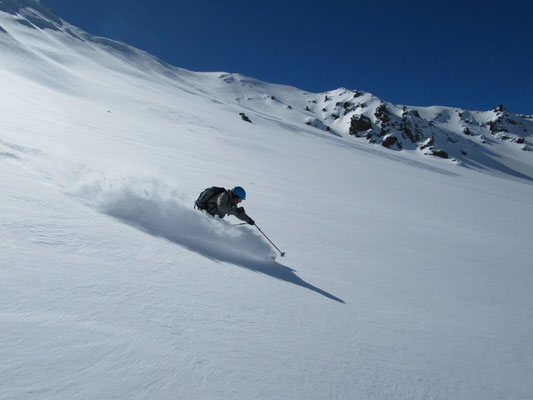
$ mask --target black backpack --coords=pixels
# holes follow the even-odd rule
[[[208,207],[208,203],[210,199],[224,192],[226,192],[226,189],[222,187],[218,187],[214,186],[204,190],[199,196],[197,200],[195,202],[195,208],[197,208],[201,210],[207,210],[209,213]]]

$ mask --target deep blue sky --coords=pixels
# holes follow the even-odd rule
[[[341,87],[367,91],[393,103],[424,106],[445,105],[477,110],[486,110],[502,103],[513,112],[533,114],[533,5],[528,1],[464,1],[449,0],[441,2],[369,0],[362,1],[268,0],[97,0],[85,1],[61,0],[40,0],[62,18],[92,34],[124,41],[159,57],[170,64],[195,71],[215,71],[238,72],[269,82],[286,84],[313,92],[321,92]]]

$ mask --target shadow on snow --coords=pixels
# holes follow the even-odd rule
[[[345,303],[342,299],[306,282],[295,274],[295,270],[272,260],[275,255],[272,248],[258,233],[246,226],[233,226],[226,221],[210,217],[185,206],[184,202],[168,198],[162,198],[152,191],[147,195],[146,191],[141,191],[128,187],[124,187],[117,191],[113,190],[100,197],[98,205],[102,212],[151,235],[164,238],[212,260],[219,262],[226,262],[308,289],[338,302]]]

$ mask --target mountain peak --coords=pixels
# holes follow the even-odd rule
[[[0,0],[0,11],[2,11],[18,17],[20,22],[30,27],[36,27],[42,29],[52,29],[57,30],[57,26],[62,26],[63,22],[54,11],[44,5],[38,0]]]
[[[41,85],[59,88],[69,93],[78,91],[83,84],[82,75],[90,82],[92,71],[87,74],[87,66],[98,68],[103,77],[111,75],[119,81],[135,76],[178,89],[172,94],[181,101],[189,92],[211,99],[205,113],[212,113],[212,102],[231,104],[235,115],[245,114],[252,121],[256,122],[267,116],[282,123],[327,135],[332,135],[371,146],[379,146],[391,152],[400,152],[413,157],[424,156],[444,158],[447,162],[480,169],[498,169],[508,175],[523,177],[524,173],[516,170],[530,163],[531,155],[516,150],[527,151],[532,148],[533,122],[530,117],[513,114],[502,105],[484,112],[439,106],[421,107],[393,104],[370,93],[341,87],[321,93],[309,93],[293,87],[272,84],[238,73],[198,73],[174,67],[145,52],[121,42],[91,35],[65,22],[38,0],[0,0],[0,44],[6,47],[5,64],[10,65],[15,74],[22,75]],[[513,168],[502,165],[499,160],[503,153],[508,159],[519,158],[524,162],[509,161]],[[60,46],[55,48],[50,38],[53,34]],[[495,159],[486,155],[496,154]],[[8,54],[14,47],[18,50]],[[55,32],[42,32],[49,29]]]

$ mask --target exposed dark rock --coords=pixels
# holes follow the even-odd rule
[[[396,146],[401,149],[403,147],[396,136],[391,135],[387,135],[383,140],[381,144],[385,147],[388,148],[389,148],[394,145],[398,145]]]
[[[330,127],[325,125],[321,120],[317,118],[312,118],[310,117],[305,120],[306,125],[315,127],[316,128],[326,131],[331,131]]]
[[[433,142],[428,140],[428,141],[424,142],[427,143],[419,147],[420,150],[427,150],[427,151],[423,153],[427,155],[432,155],[438,157],[447,159],[449,156],[447,152],[441,149],[436,149],[436,148],[432,146]]]
[[[375,117],[383,123],[386,123],[390,121],[390,113],[385,104],[381,104],[376,110],[375,113]]]
[[[448,154],[446,151],[439,149],[434,148],[435,140],[434,136],[431,136],[431,137],[427,139],[419,146],[419,150],[428,150],[425,154],[431,155],[443,158],[448,158]]]
[[[412,117],[420,119],[422,118],[417,110],[408,110],[406,105],[403,107],[402,118]]]
[[[420,150],[423,150],[430,147],[434,145],[435,140],[436,139],[432,136],[422,143],[419,147]]]
[[[240,113],[239,114],[242,120],[246,121],[247,122],[252,123],[252,122],[248,116],[246,116],[246,114],[242,112]]]
[[[495,120],[497,121],[492,121],[488,122],[488,125],[490,130],[492,134],[495,134],[499,132],[508,132],[508,128],[503,125],[502,124],[500,119]]]
[[[358,107],[351,102],[344,102],[343,104],[344,112],[344,116],[345,116],[351,112],[354,112],[356,109]]]
[[[381,138],[389,134],[390,132],[390,127],[384,126],[386,127],[382,127],[377,136]]]
[[[405,114],[402,119],[398,129],[402,131],[402,135],[405,139],[409,139],[413,143],[417,143],[424,138],[423,133],[420,126],[415,123],[408,117],[411,114]]]
[[[372,124],[371,120],[367,117],[363,115],[357,116],[353,115],[350,122],[349,134],[354,135],[358,137],[364,136],[366,135],[361,135],[361,132],[365,132],[372,129]]]
[[[343,115],[347,115],[350,111],[351,112],[355,111],[356,107],[352,102],[348,101],[344,102],[338,102],[334,105],[337,107],[342,107],[344,110]]]
[[[450,157],[449,156],[447,152],[441,149],[437,149],[431,148],[430,151],[432,152],[428,153],[434,156],[439,157],[446,159]]]

